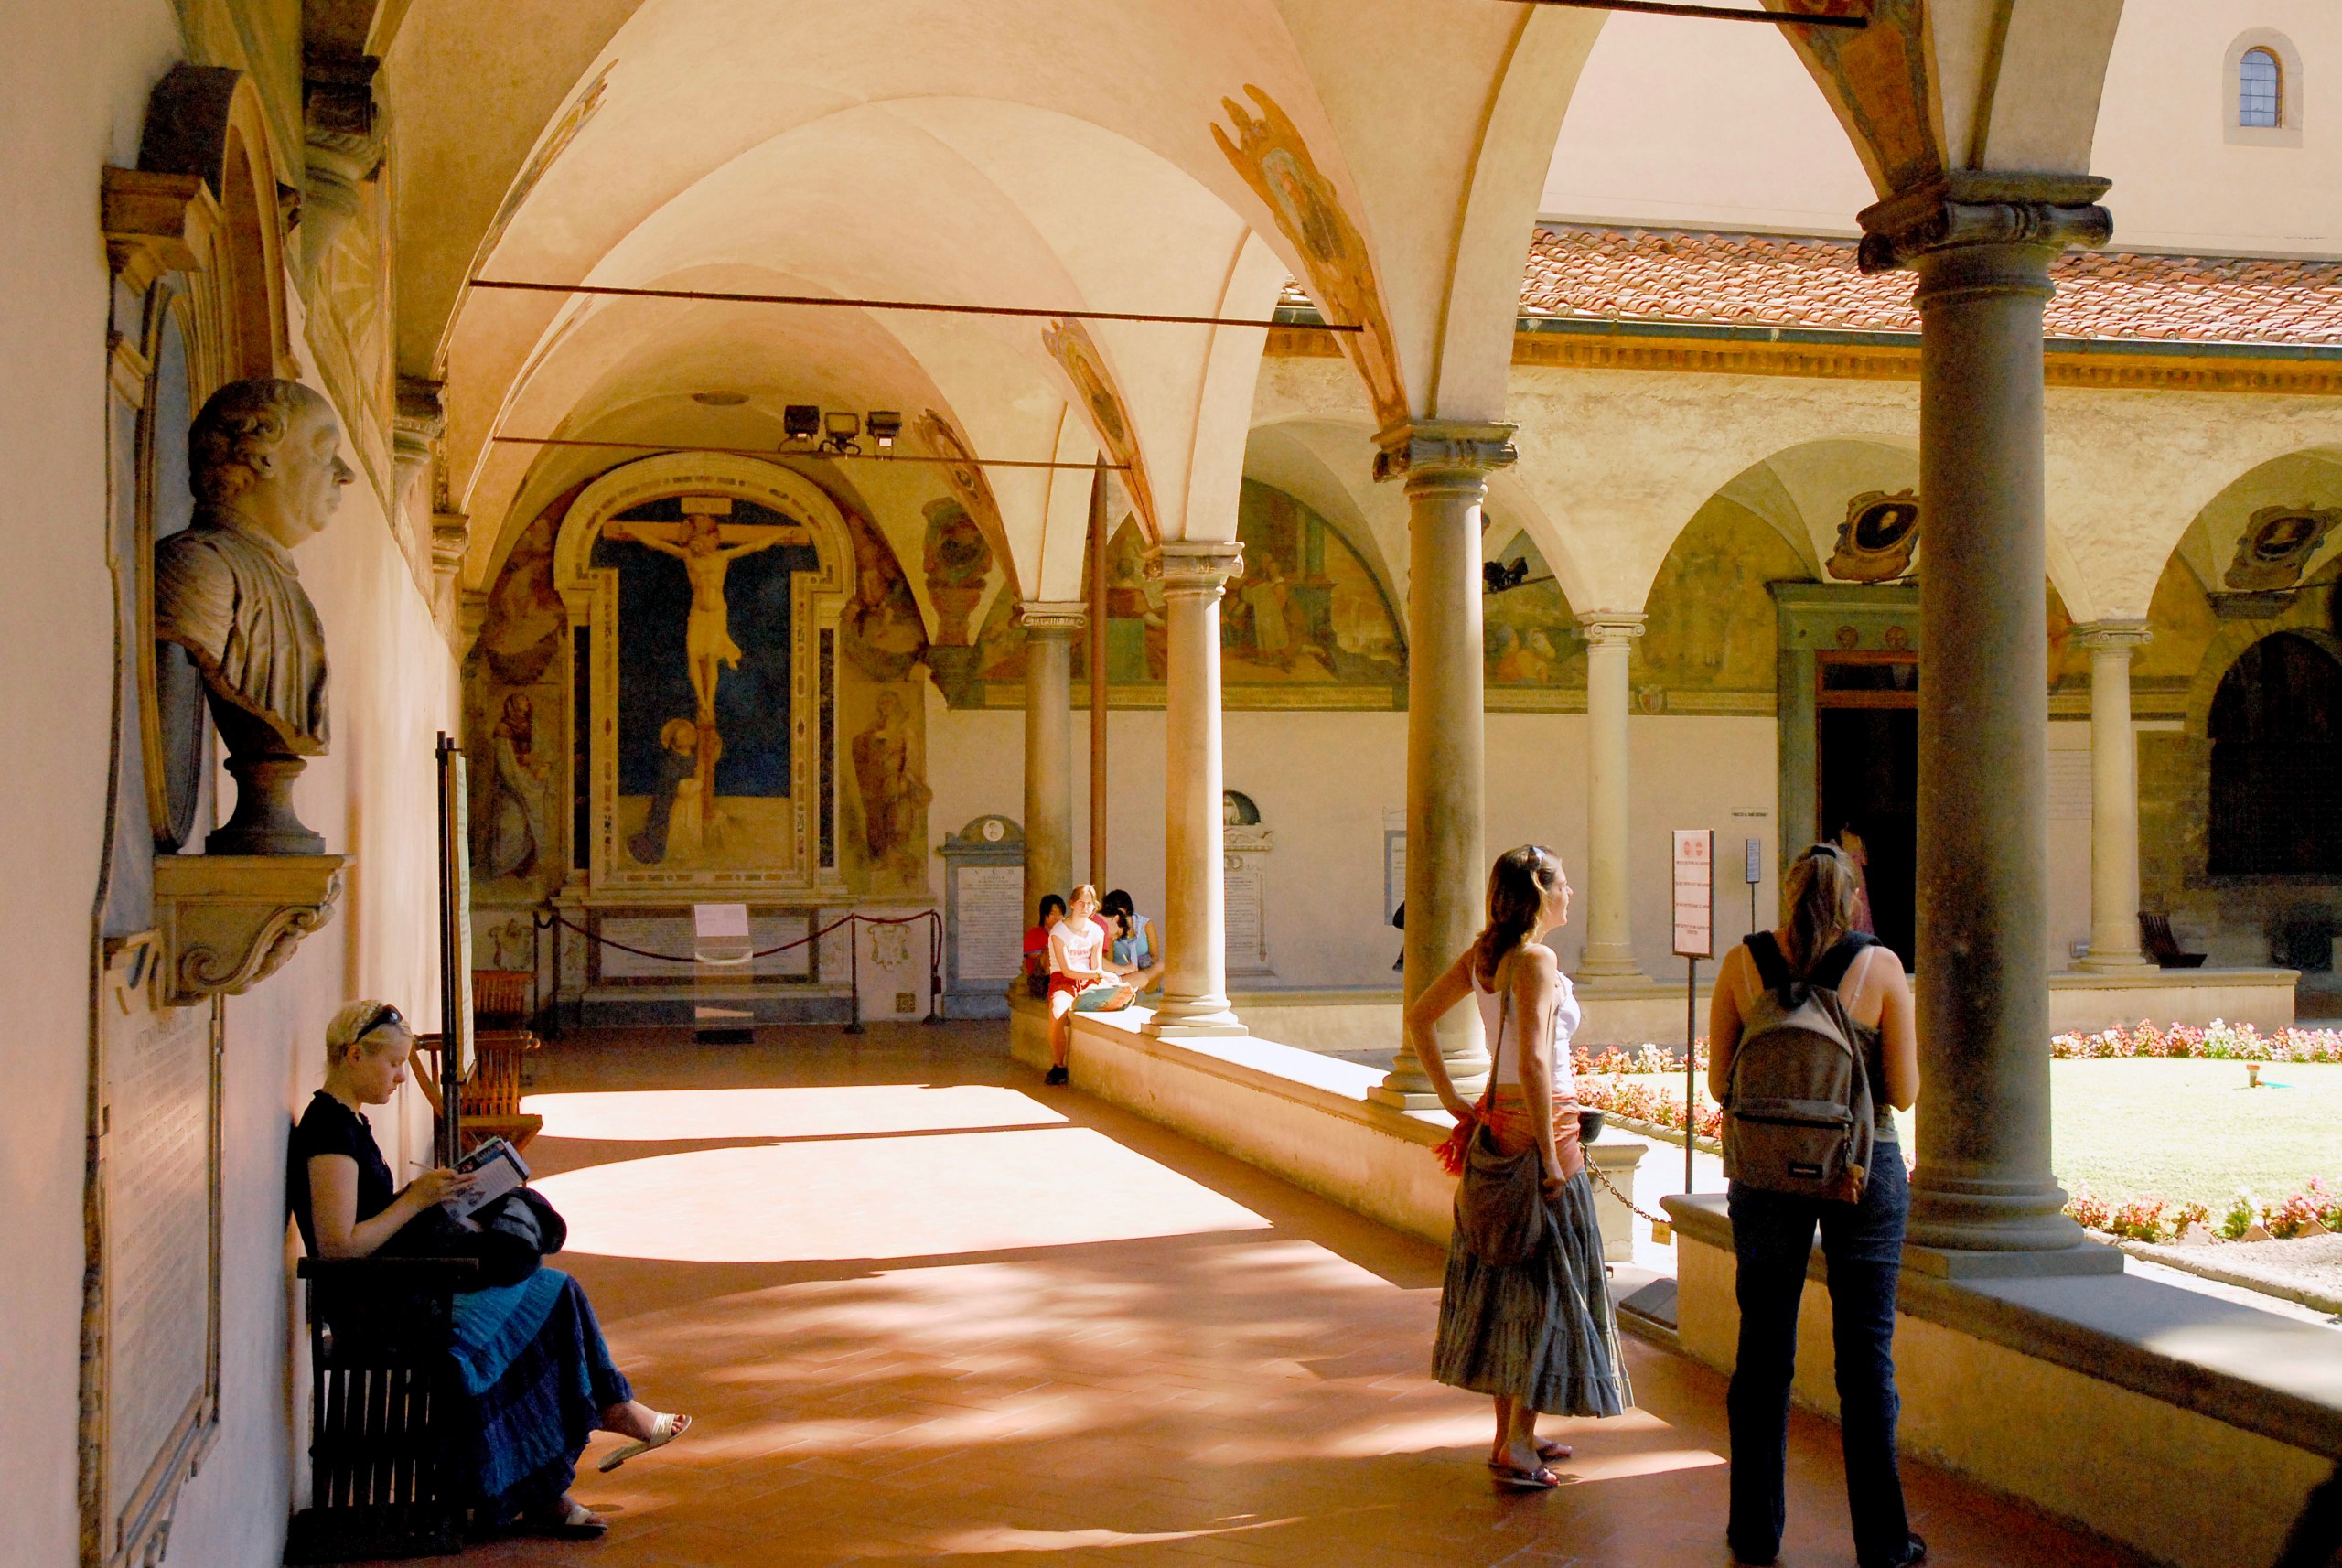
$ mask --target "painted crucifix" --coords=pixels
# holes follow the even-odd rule
[[[799,526],[722,522],[733,510],[730,499],[713,497],[682,497],[679,503],[684,520],[679,523],[647,521],[614,522],[602,529],[603,537],[615,542],[632,542],[682,561],[691,586],[692,599],[685,628],[684,655],[696,704],[696,790],[703,832],[715,822],[714,768],[723,747],[716,725],[716,693],[722,670],[738,668],[743,652],[732,638],[725,586],[730,564],[738,557],[779,545],[810,544],[811,532]]]

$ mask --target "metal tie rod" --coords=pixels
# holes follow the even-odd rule
[[[946,303],[551,283],[527,280],[474,279],[470,288],[720,303],[744,303],[1024,317],[1268,328],[1280,328],[1342,333],[1362,332],[1360,325],[1267,320],[1153,313],[979,306]]]
[[[1806,14],[1751,10],[1721,6],[1676,3],[1672,0],[1513,0],[1517,3],[1706,19],[1760,23],[1779,26],[1805,26],[1860,29],[1868,27],[1871,18],[1866,15]]]
[[[759,448],[707,446],[685,442],[647,442],[575,438],[530,437],[497,434],[489,438],[494,443],[538,446],[605,448],[652,452],[701,452],[768,459],[778,456],[802,456],[829,459],[952,465],[1030,469],[1062,469],[1090,472],[1097,466],[1091,462],[1004,459],[930,456],[893,452],[843,453],[822,450],[819,446]],[[1106,463],[1107,469],[1126,471],[1128,464]]]

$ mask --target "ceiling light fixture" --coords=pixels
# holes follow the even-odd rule
[[[822,415],[826,435],[820,447],[823,453],[837,456],[860,456],[862,451],[857,439],[861,427],[860,416],[851,412],[830,412]]]
[[[900,435],[904,417],[898,411],[884,410],[869,411],[865,420],[865,429],[882,453],[890,452]]]
[[[705,406],[715,407],[733,407],[742,405],[749,400],[747,394],[742,392],[728,390],[708,390],[694,392],[691,394],[693,401]]]
[[[818,439],[822,433],[822,412],[816,405],[788,404],[784,406],[783,422],[785,438],[791,441]]]

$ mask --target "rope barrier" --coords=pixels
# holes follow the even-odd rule
[[[929,920],[936,921],[936,934],[940,935],[941,918],[938,911],[927,910],[898,918],[872,917],[851,911],[838,919],[799,939],[747,954],[747,961],[772,956],[807,945],[837,929],[854,923],[893,926]],[[616,940],[574,922],[556,912],[551,916],[551,921],[603,946],[653,961],[680,964],[697,965],[704,961],[696,956],[682,957],[652,951]]]

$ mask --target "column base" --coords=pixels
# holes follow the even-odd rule
[[[1998,1181],[1988,1178],[1931,1178],[1924,1166],[1913,1178],[1907,1241],[1909,1246],[1951,1253],[1993,1253],[2014,1254],[2078,1252],[2087,1240],[2081,1227],[2063,1211],[2068,1195],[2053,1181]]]
[[[1246,1036],[1251,1033],[1224,998],[1166,999],[1139,1030],[1145,1036],[1166,1039]]]
[[[1581,986],[1648,986],[1658,983],[1640,969],[1631,953],[1621,955],[1597,955],[1590,951],[1581,959],[1580,967],[1572,974],[1573,983]]]
[[[2075,971],[2093,973],[2136,974],[2157,972],[2160,966],[2139,951],[2102,953],[2093,950],[2074,961],[2072,967]]]

